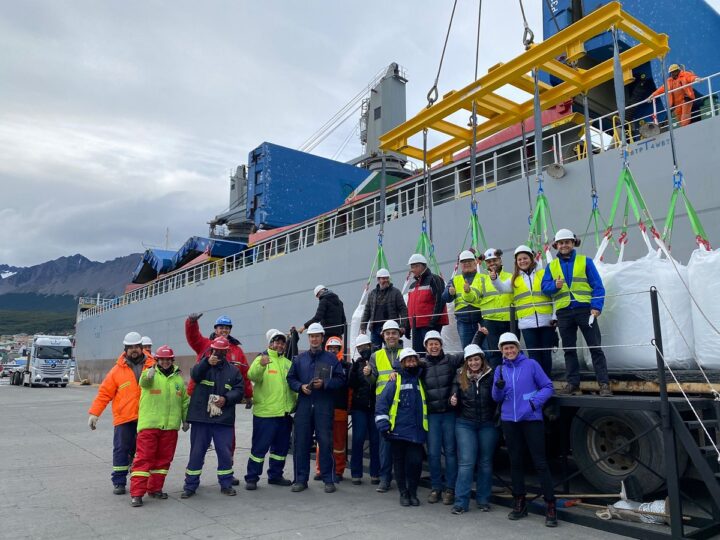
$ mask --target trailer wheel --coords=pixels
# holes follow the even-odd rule
[[[16,371],[17,372],[13,372],[11,380],[11,384],[17,386],[21,385],[21,377],[20,373]]]
[[[612,450],[617,448],[644,432],[659,421],[658,415],[652,412],[580,408],[572,422],[570,433],[573,457],[579,469],[587,468],[583,473],[584,477],[602,493],[620,492],[620,481],[632,474],[638,481],[645,495],[654,492],[664,485],[665,463],[662,434],[658,427],[632,443],[619,453],[612,455],[591,467],[592,462]],[[687,454],[680,444],[677,448],[678,473],[683,474],[687,464]],[[662,478],[655,475],[647,467],[658,473]]]
[[[67,387],[67,383],[62,383],[60,386],[63,388]]]

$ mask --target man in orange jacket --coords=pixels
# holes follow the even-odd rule
[[[690,123],[691,119],[692,102],[695,98],[695,93],[691,84],[698,78],[693,72],[684,70],[677,64],[673,64],[668,68],[669,76],[667,80],[669,107],[680,126],[685,126]],[[648,97],[647,102],[651,102],[654,98],[663,94],[665,89],[663,84]]]
[[[88,424],[91,430],[95,430],[100,416],[111,400],[114,425],[113,452],[113,471],[111,477],[114,488],[113,494],[123,495],[126,491],[127,474],[135,452],[139,403],[141,391],[138,382],[143,369],[150,367],[155,363],[143,353],[141,334],[131,331],[123,338],[124,350],[113,367],[106,376],[99,388],[98,393],[89,410]]]

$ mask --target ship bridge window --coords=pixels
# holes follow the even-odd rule
[[[377,120],[381,118],[381,107],[376,107],[373,112],[374,120]]]
[[[72,352],[72,347],[50,346],[41,346],[36,348],[36,357],[40,359],[58,359],[62,358],[67,359],[71,358]]]

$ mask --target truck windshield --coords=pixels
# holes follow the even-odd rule
[[[50,346],[39,346],[36,350],[36,357],[40,359],[70,359],[72,355],[72,347]]]

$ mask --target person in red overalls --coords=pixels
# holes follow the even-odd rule
[[[689,124],[691,120],[692,103],[695,98],[695,93],[691,84],[698,78],[693,72],[682,69],[680,65],[676,64],[672,64],[669,68],[669,76],[667,80],[669,107],[680,126],[685,126]],[[648,97],[647,102],[651,102],[654,98],[663,94],[665,89],[663,84]]]
[[[214,326],[214,332],[208,337],[204,337],[200,332],[198,320],[202,317],[203,313],[191,313],[185,323],[185,333],[188,344],[197,355],[197,362],[209,354],[211,342],[218,337],[225,337],[231,345],[225,358],[228,362],[238,368],[243,378],[246,409],[251,409],[253,390],[251,381],[247,376],[249,366],[240,342],[230,335],[232,328],[232,320],[227,316],[223,315],[216,320]],[[188,385],[188,395],[192,395],[195,384],[191,378]],[[233,478],[232,485],[239,485],[239,479]],[[235,446],[235,440],[233,435],[232,451],[234,456]]]

